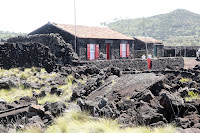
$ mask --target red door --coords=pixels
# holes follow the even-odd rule
[[[106,44],[107,48],[107,60],[111,59],[110,58],[110,44],[108,43]]]

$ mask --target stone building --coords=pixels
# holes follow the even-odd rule
[[[146,55],[146,45],[147,43],[148,54],[152,55],[154,57],[164,57],[164,46],[162,42],[151,37],[134,37],[134,47],[135,53],[134,51],[135,55],[134,53],[135,58],[140,58],[143,54]]]
[[[66,42],[72,44],[74,49],[76,49],[76,52],[80,58],[80,59],[84,60],[86,59],[90,60],[101,59],[105,59],[109,60],[110,59],[129,58],[133,58],[134,54],[133,55],[134,47],[134,39],[130,37],[128,37],[122,34],[107,27],[93,27],[76,25],[76,34],[75,31],[75,26],[73,25],[60,24],[52,23],[48,23],[30,33],[28,34],[30,35],[37,34],[41,34],[58,33],[61,35]],[[76,35],[76,47],[75,44],[75,33]]]

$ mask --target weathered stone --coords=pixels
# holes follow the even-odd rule
[[[57,116],[64,112],[66,108],[66,105],[64,103],[60,102],[57,102],[53,103],[47,103],[44,105],[45,111],[47,111],[52,112],[50,113],[54,116]]]
[[[0,98],[0,104],[6,104],[6,101],[4,99]]]
[[[28,103],[32,103],[37,104],[38,103],[37,99],[33,97],[26,96],[19,99],[22,100]]]
[[[184,88],[182,88],[178,90],[178,92],[183,99],[185,97],[188,96],[189,89],[186,87]]]
[[[63,90],[62,89],[58,89],[56,94],[59,96],[63,94]]]
[[[147,90],[147,92],[146,90],[141,98],[141,100],[145,101],[143,102],[148,102],[149,104],[150,100],[154,99],[154,95],[150,92],[152,91]]]
[[[200,130],[200,123],[195,123],[197,124],[194,124],[193,128],[199,128]]]
[[[177,131],[181,133],[200,133],[200,129],[196,128],[188,128],[186,129],[178,129]]]
[[[42,98],[46,96],[47,95],[45,90],[43,90],[38,94],[38,98]]]
[[[29,107],[29,112],[34,112],[38,114],[44,114],[45,110],[43,106],[34,104],[31,104]]]
[[[165,123],[168,121],[162,116],[164,115],[157,113],[157,111],[149,106],[148,103],[142,102],[141,100],[140,107],[137,109],[138,113],[138,117],[137,115],[138,121],[141,125],[142,124],[147,125],[155,123],[162,121]]]
[[[45,127],[44,123],[43,122],[39,116],[33,116],[33,117],[28,119],[28,121],[27,126],[31,127],[35,127],[40,128]]]
[[[183,99],[173,95],[168,92],[163,92],[159,95],[161,96],[160,102],[160,106],[161,104],[173,117],[179,114],[184,107],[184,103]]]
[[[187,118],[175,118],[175,122],[179,125],[176,126],[180,126],[182,128],[187,129],[185,128],[190,128],[191,127],[191,123],[189,119]]]
[[[57,88],[56,87],[52,87],[50,93],[52,94],[56,94],[57,92]]]
[[[26,88],[39,89],[41,88],[41,85],[38,84],[33,82],[27,82],[27,81],[23,83],[25,89]]]
[[[9,133],[7,129],[2,125],[0,125],[0,132],[3,133]]]

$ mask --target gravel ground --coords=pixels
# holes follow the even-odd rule
[[[198,61],[197,62],[196,57],[184,57],[184,67],[185,69],[192,68],[196,65],[200,65],[200,61]]]

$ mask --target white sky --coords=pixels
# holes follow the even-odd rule
[[[76,0],[76,11],[77,21],[76,21],[78,25],[99,26],[101,22],[110,21],[116,18],[134,18],[147,17],[151,16],[170,12],[178,8],[186,9],[196,13],[200,14],[199,0]],[[40,27],[48,22],[52,22],[66,24],[74,24],[74,0],[0,0],[0,30],[7,31],[19,32],[23,32],[28,33]]]

